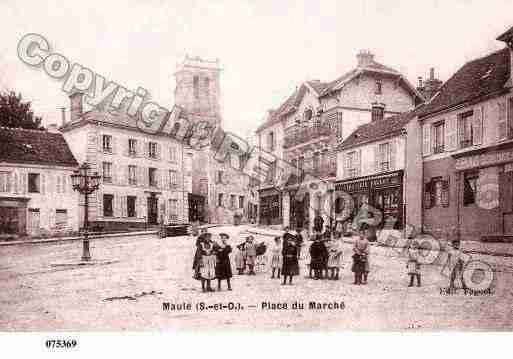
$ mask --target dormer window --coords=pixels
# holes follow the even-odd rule
[[[382,81],[379,79],[377,79],[375,85],[375,94],[380,94],[378,95],[382,94]]]
[[[304,113],[304,120],[305,122],[309,122],[312,118],[313,114],[311,109],[306,109]]]
[[[372,121],[378,121],[383,120],[384,116],[384,105],[375,103],[375,104],[372,105]]]

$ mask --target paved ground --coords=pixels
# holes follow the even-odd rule
[[[302,272],[292,286],[281,286],[279,281],[270,279],[268,273],[261,272],[254,276],[234,276],[232,292],[201,293],[199,283],[192,278],[191,264],[194,241],[185,237],[161,239],[151,236],[138,237],[94,240],[91,247],[93,258],[113,263],[93,266],[57,267],[52,264],[69,262],[80,257],[81,244],[76,242],[40,245],[11,246],[0,248],[0,331],[55,330],[109,330],[249,328],[266,329],[403,329],[424,330],[435,329],[496,330],[513,329],[513,259],[494,256],[472,256],[489,263],[496,271],[496,285],[492,296],[440,295],[440,288],[446,286],[448,280],[440,274],[441,266],[427,266],[423,268],[423,288],[407,288],[405,260],[389,248],[372,248],[370,283],[366,286],[353,286],[349,262],[350,245],[346,247],[343,273],[340,281],[317,281],[306,278],[306,261],[301,262]],[[208,305],[232,302],[241,304],[245,309],[238,311],[196,311],[194,307],[202,301]],[[305,303],[305,310],[261,310],[261,302],[287,303],[289,308],[296,300]],[[320,310],[308,310],[309,301],[328,303],[344,301],[344,309]],[[191,303],[194,308],[189,311],[163,311],[163,302],[176,303]],[[233,243],[239,243],[238,233],[246,228],[242,227],[213,227],[212,232],[230,232]],[[258,237],[257,241],[270,239],[270,237]]]

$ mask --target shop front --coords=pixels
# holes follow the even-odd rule
[[[353,198],[353,212],[350,219],[354,218],[359,212],[362,205],[368,204],[381,211],[383,220],[378,227],[382,228],[385,223],[392,225],[394,229],[401,229],[404,225],[404,213],[405,209],[403,203],[403,170],[390,172],[340,181],[335,183],[335,190],[347,193]],[[343,203],[343,199],[339,199],[336,206],[336,213],[340,212],[347,204]]]
[[[39,229],[39,220],[37,222],[37,226],[28,226],[31,228],[27,228],[27,203],[30,198],[10,197],[0,197],[0,237],[15,237],[27,234],[27,232],[32,232],[32,227],[34,232]],[[35,219],[35,216],[29,216],[29,221],[34,217]],[[36,216],[39,219],[39,211]],[[38,233],[29,233],[33,235]],[[28,225],[33,222],[31,220]]]
[[[282,193],[273,187],[269,189],[263,189],[259,191],[260,211],[260,220],[259,224],[266,225],[275,225],[282,224]]]
[[[496,146],[453,155],[458,196],[457,219],[458,228],[461,238],[489,241],[511,241],[513,237],[513,141]]]

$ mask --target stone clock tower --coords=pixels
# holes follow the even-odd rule
[[[183,62],[179,64],[175,73],[176,84],[175,91],[175,103],[184,109],[187,114],[189,119],[194,121],[201,120],[205,120],[216,126],[222,125],[220,102],[220,81],[219,81],[221,69],[219,65],[219,60],[211,61],[202,59],[198,57],[192,57],[186,56]]]

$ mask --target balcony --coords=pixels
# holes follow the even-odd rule
[[[313,168],[311,172],[312,176],[322,178],[331,177],[335,177],[336,175],[336,163],[329,163],[331,164],[326,164],[322,165],[317,168]],[[310,171],[306,170],[307,174]]]
[[[309,142],[318,138],[329,136],[331,133],[331,129],[328,123],[322,123],[307,127],[300,127],[300,128],[296,125],[289,129],[286,134],[284,140],[283,148],[289,148],[305,143]]]

